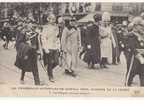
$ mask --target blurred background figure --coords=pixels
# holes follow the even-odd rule
[[[8,21],[6,22],[4,22],[2,32],[3,35],[3,39],[5,42],[3,45],[4,48],[7,49],[8,49],[8,45],[10,41],[10,34],[11,36],[10,29],[10,25]]]

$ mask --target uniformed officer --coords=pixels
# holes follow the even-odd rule
[[[126,81],[125,85],[130,86],[132,85],[133,78],[138,74],[140,79],[140,86],[144,86],[144,57],[143,59],[144,55],[144,37],[143,39],[144,33],[143,29],[144,25],[143,27],[144,24],[140,23],[143,22],[142,18],[138,17],[134,18],[133,22],[130,24],[128,28],[132,29],[128,39],[128,48],[126,50],[130,52],[125,54],[127,54],[126,59],[127,57],[127,66]]]
[[[54,82],[53,70],[58,64],[59,66],[59,55],[60,43],[60,39],[58,38],[59,32],[58,26],[57,26],[55,22],[56,22],[56,16],[55,18],[54,14],[50,14],[47,19],[48,21],[47,26],[46,24],[43,28],[43,30],[41,34],[42,44],[43,54],[44,64],[47,68],[47,71],[49,79],[52,82]]]
[[[119,49],[119,55],[117,60],[119,64],[120,62],[120,55],[122,51],[124,51],[127,39],[129,34],[128,31],[127,27],[128,25],[127,21],[123,21],[121,25],[119,25],[117,32],[118,41]]]

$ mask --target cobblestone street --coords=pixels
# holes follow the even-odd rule
[[[68,87],[72,87],[70,86],[76,87],[80,87],[78,86],[85,87],[104,86],[124,86],[125,75],[126,69],[125,57],[122,54],[121,57],[121,63],[123,64],[115,65],[109,65],[109,68],[107,69],[97,69],[91,70],[93,69],[88,69],[86,64],[82,61],[79,61],[79,65],[76,72],[79,75],[75,78],[71,77],[64,74],[64,68],[60,67],[56,67],[54,71],[54,74],[56,82],[54,83],[49,82],[48,79],[47,75],[41,66],[39,62],[38,63],[39,72],[40,76],[41,83],[45,85],[52,86],[63,87],[61,86]],[[12,45],[8,50],[3,49],[2,46],[2,41],[0,44],[0,83],[6,84],[17,85],[15,84],[19,85],[20,83],[19,78],[20,80],[21,71],[16,67],[14,65],[16,54],[16,52]],[[32,85],[34,84],[33,79],[33,77],[31,73],[26,73],[25,82],[26,85]],[[138,83],[134,82],[134,85],[138,85]],[[138,80],[137,76],[136,77],[134,80]]]

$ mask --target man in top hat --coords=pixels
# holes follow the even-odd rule
[[[94,14],[94,18],[93,16],[95,22],[91,22],[87,25],[86,34],[86,38],[85,42],[86,46],[86,53],[84,59],[85,62],[87,62],[89,68],[91,69],[91,68],[93,69],[95,64],[99,64],[100,62],[100,46],[99,31],[99,25],[100,15],[96,14],[95,16]]]

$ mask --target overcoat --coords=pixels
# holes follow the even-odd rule
[[[84,61],[89,62],[90,60],[94,62],[92,63],[96,63],[95,64],[99,62],[100,62],[100,46],[99,31],[99,26],[94,24],[92,25],[87,26],[86,35],[86,41],[85,39],[86,47],[86,53],[84,59]]]
[[[103,57],[108,59],[108,63],[112,63],[112,45],[115,47],[116,46],[113,34],[112,33],[111,27],[110,26],[106,27],[102,26],[100,28],[100,33],[101,41],[100,45],[101,51],[101,55],[102,59]]]
[[[17,67],[25,71],[26,72],[32,72],[37,66],[37,56],[36,49],[29,45],[26,41],[26,34],[22,32],[18,32],[20,33],[17,33],[16,42],[16,50],[17,52],[15,64],[16,66]]]

